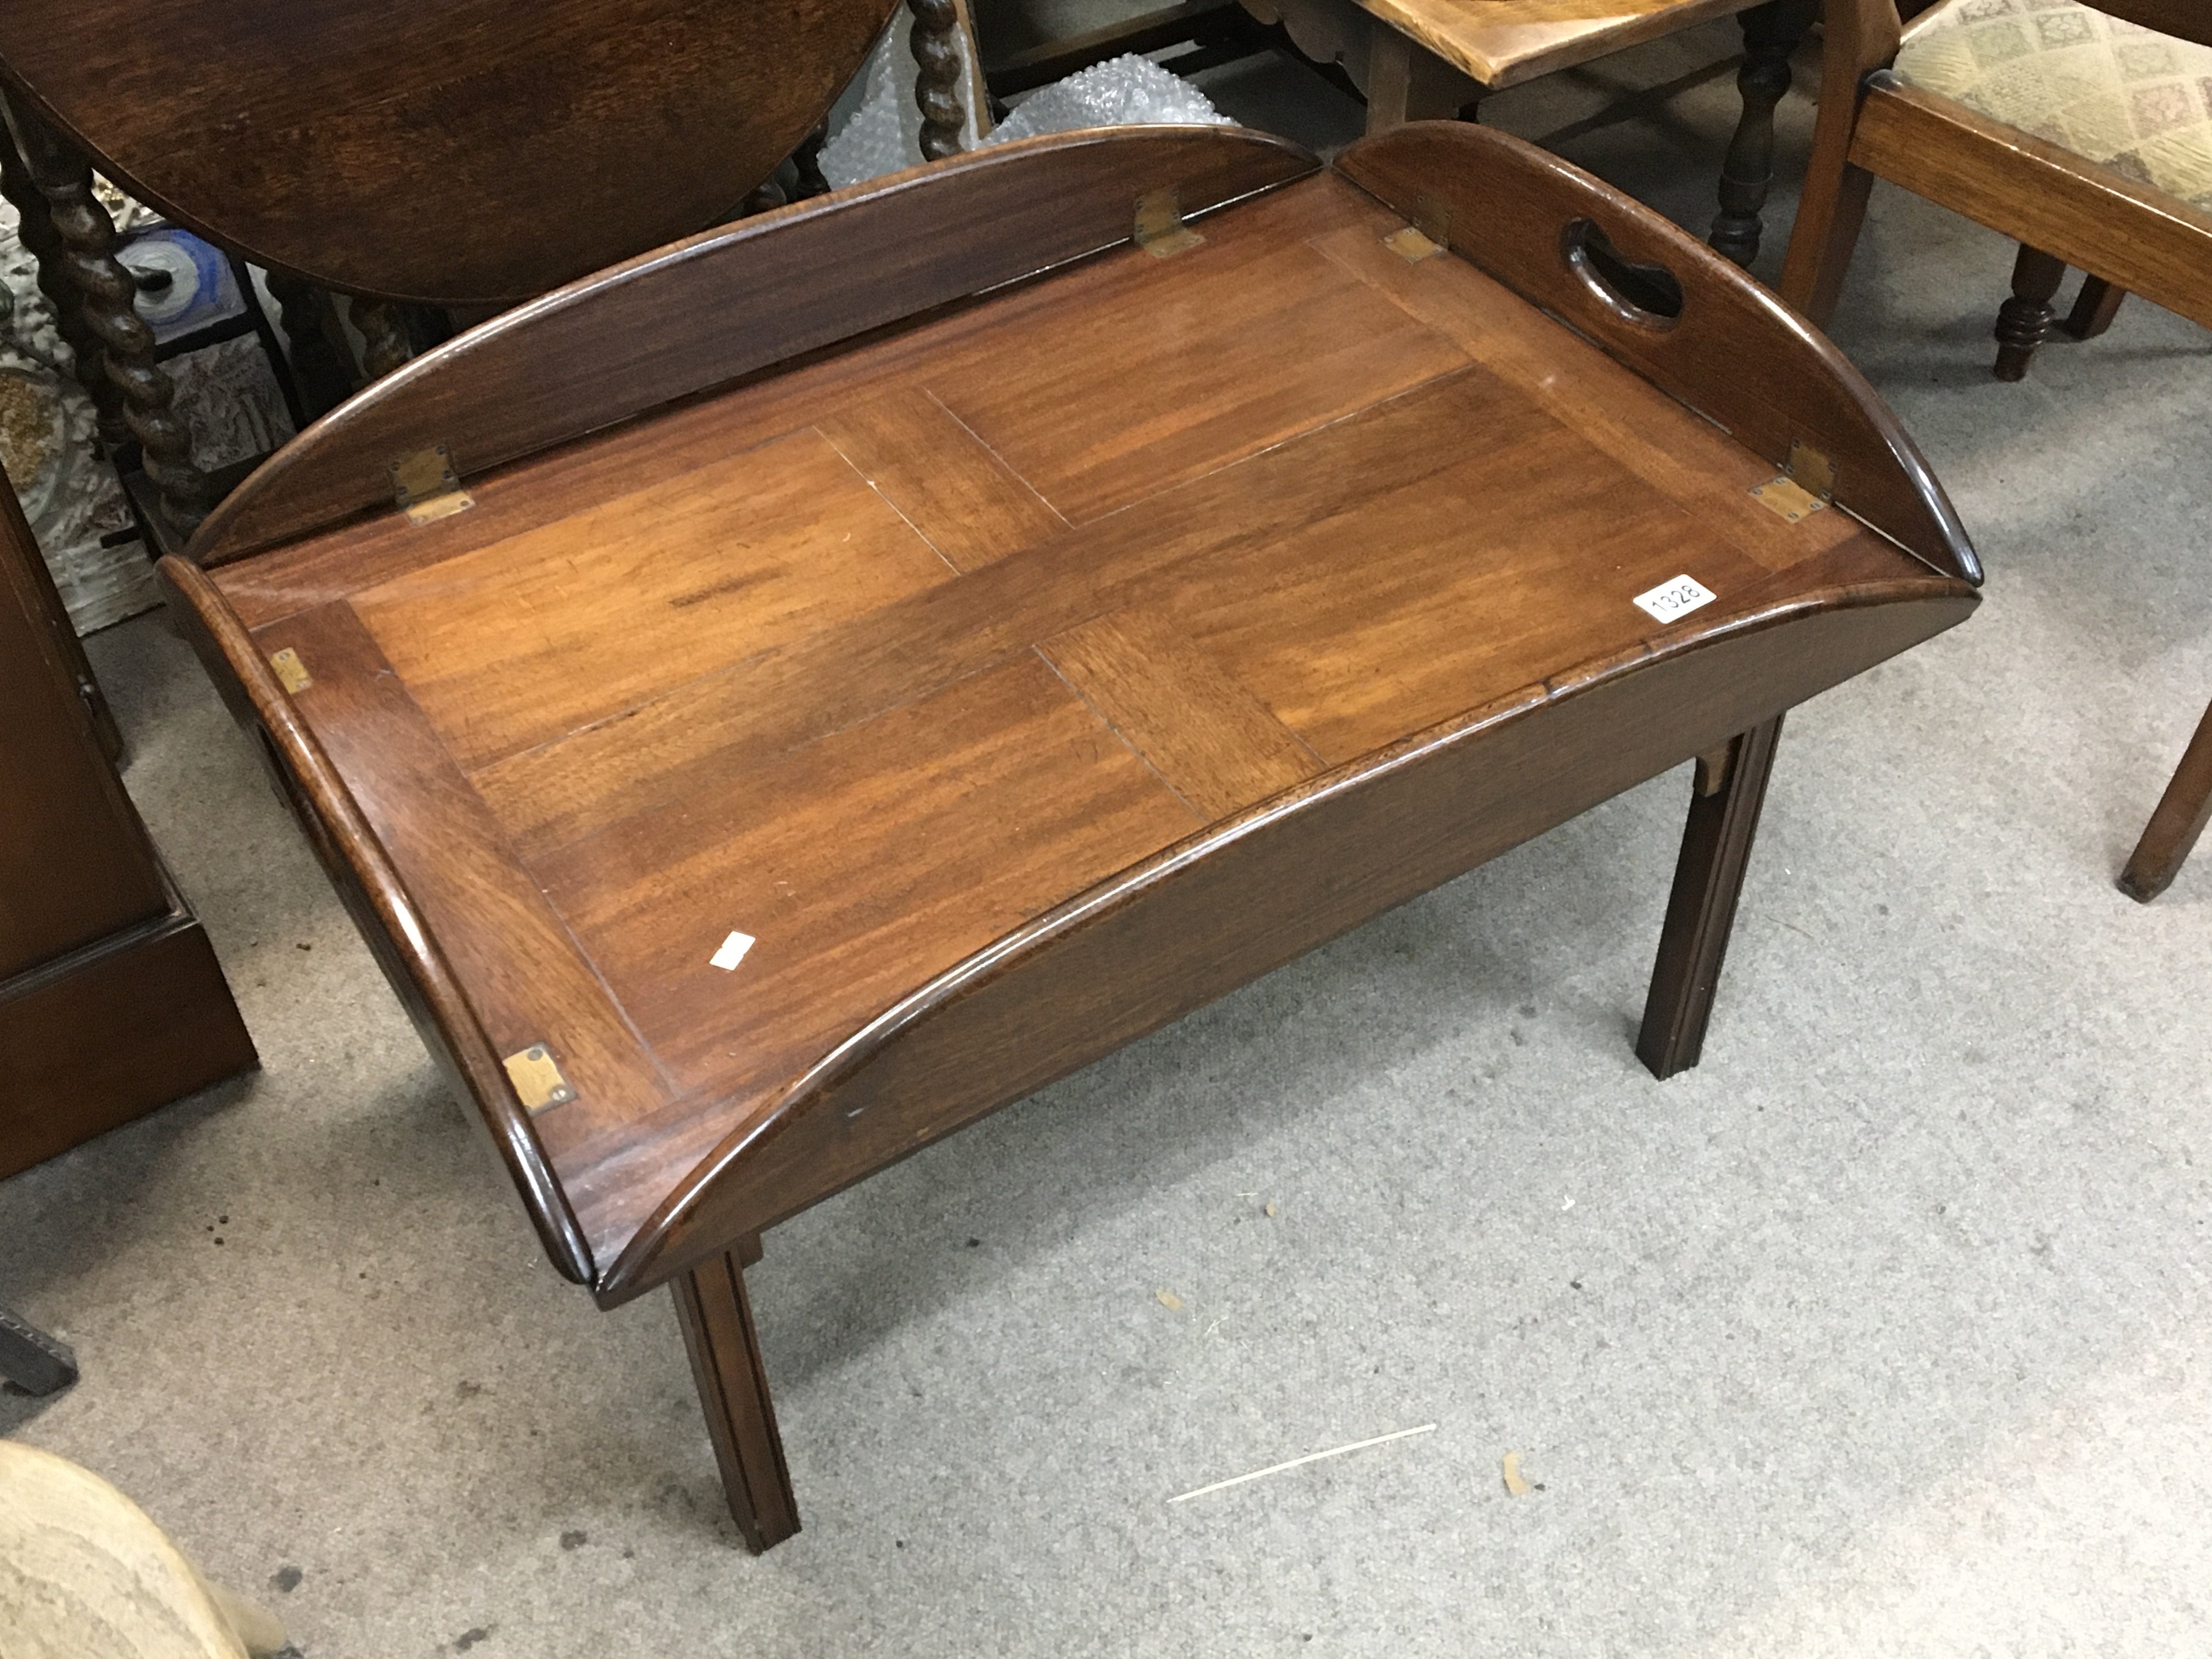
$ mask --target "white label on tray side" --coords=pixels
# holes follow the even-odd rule
[[[1635,598],[1633,603],[1662,623],[1670,623],[1717,599],[1717,595],[1691,576],[1683,574]]]
[[[753,936],[737,931],[732,931],[710,958],[710,965],[726,970],[735,970],[755,942]]]

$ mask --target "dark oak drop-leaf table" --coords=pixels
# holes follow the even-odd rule
[[[941,1136],[1662,770],[1701,757],[1639,1052],[1660,1075],[1695,1061],[1784,711],[1966,617],[1979,574],[1950,508],[1896,422],[1832,348],[1736,269],[1607,186],[1514,140],[1470,125],[1414,125],[1362,143],[1328,168],[1279,141],[1227,129],[1129,129],[1012,144],[745,221],[556,290],[412,362],[303,435],[216,508],[165,579],[418,1024],[480,1109],[556,1264],[609,1305],[672,1285],[734,1514],[756,1548],[799,1526],[742,1279],[763,1230]]]

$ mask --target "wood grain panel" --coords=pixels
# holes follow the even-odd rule
[[[1495,91],[1689,27],[1697,21],[1746,9],[1759,0],[1362,0],[1362,7]]]
[[[0,1179],[258,1062],[204,927],[182,906],[0,983]]]
[[[1048,906],[1198,829],[1202,823],[1033,654],[832,735],[538,862],[535,873],[684,1087],[750,1097],[787,1080],[884,1004]],[[732,929],[756,939],[734,972],[714,968],[708,960]]]
[[[1566,665],[1630,648],[1664,631],[1632,599],[1683,573],[1731,599],[1770,574],[1530,404],[1490,410],[1465,459],[1412,485],[1371,497],[1358,512],[1311,525],[1266,548],[1242,548],[1188,566],[1176,586],[1176,612],[1201,643],[1323,757],[1335,764],[1478,707]]]
[[[464,513],[417,526],[396,511],[310,534],[282,547],[212,568],[208,574],[248,626],[256,628],[588,511],[617,496],[647,491],[680,479],[686,474],[805,428],[839,408],[860,379],[870,396],[899,385],[896,363],[884,363],[879,353],[866,370],[849,358],[817,362],[744,390],[741,398],[685,403],[471,479],[467,487],[476,506]]]
[[[539,1112],[532,1121],[557,1160],[561,1147],[597,1127],[649,1112],[673,1095],[660,1069],[569,933],[509,852],[502,833],[364,627],[348,608],[337,605],[293,617],[256,636],[255,646],[265,653],[294,648],[314,679],[294,701],[341,772],[362,813],[443,947],[495,1053],[502,1056],[541,1042],[550,1042],[580,1099]]]
[[[1978,580],[1978,566],[1954,511],[1895,417],[1836,348],[1738,267],[1685,236],[1665,219],[1574,167],[1493,131],[1460,122],[1413,125],[1355,144],[1338,161],[1339,170],[1408,217],[1445,216],[1452,247],[1522,295],[1557,314],[1656,385],[1722,425],[1744,447],[1779,465],[1802,441],[1833,463],[1837,499],[1939,569]],[[1637,310],[1571,257],[1570,240],[1577,225],[1594,225],[1626,261],[1668,269],[1682,289],[1680,315],[1672,319]]]
[[[354,606],[464,769],[480,765],[619,712],[677,685],[951,577],[953,570],[818,433],[809,430],[699,468],[668,482],[364,591]]]
[[[1770,568],[1782,569],[1860,533],[1856,523],[1841,514],[1816,514],[1790,525],[1749,494],[1777,475],[1775,465],[1730,440],[1723,431],[1576,334],[1541,325],[1536,308],[1465,260],[1432,256],[1411,264],[1388,247],[1371,229],[1360,226],[1317,238],[1316,247],[1431,326],[1648,485],[1660,490],[1747,556]]]
[[[1963,619],[1977,601],[1964,584],[1933,574],[1892,548],[1871,544],[1850,589],[1796,588],[1760,625],[1681,635],[1660,654],[1599,665],[1555,688],[1534,688],[1327,779],[1219,833],[1234,854],[1188,845],[1064,908],[895,1007],[824,1061],[769,1111],[750,1113],[718,1147],[673,1132],[638,1143],[622,1173],[632,1194],[661,1186],[688,1154],[698,1159],[599,1287],[603,1305],[625,1301],[740,1235],[774,1222],[1455,874],[1791,704]]]
[[[1499,396],[1518,401],[1481,371],[1470,369],[1118,514],[1054,537],[1026,554],[1003,560],[687,686],[638,709],[616,726],[602,726],[481,769],[472,775],[528,857],[713,786],[765,758],[914,698],[957,676],[981,670],[1091,617],[1140,601],[1177,562],[1237,545],[1266,546],[1312,522],[1343,514],[1370,495],[1412,483],[1451,463],[1467,431],[1494,415]]]
[[[710,0],[226,0],[219,6],[111,0],[0,0],[0,53],[13,80],[138,198],[252,258],[333,288],[447,304],[519,300],[723,217],[802,140],[864,60],[896,0],[817,0],[777,9],[769,51],[758,13]]]
[[[39,579],[40,555],[12,489],[0,490],[0,980],[126,927],[163,915],[171,907],[158,863],[142,823],[97,742]]]
[[[1156,611],[1139,609],[1116,612],[1050,637],[1040,648],[1045,659],[1206,822],[1225,817],[1322,770],[1322,761],[1248,689],[1196,645],[1178,623]]]
[[[928,392],[917,387],[881,394],[849,406],[820,422],[820,430],[856,470],[957,570],[967,571],[1011,553],[1066,527],[1066,520]]]
[[[442,441],[466,477],[754,372],[1131,240],[1138,197],[1170,188],[1189,214],[1311,173],[1317,163],[1294,145],[1237,129],[1182,127],[1091,131],[1009,143],[751,218],[647,254],[501,314],[389,374],[288,445],[210,513],[187,550],[209,567],[391,503],[391,460]],[[856,273],[854,280],[823,281],[823,271]]]
[[[999,330],[929,380],[940,400],[1071,521],[1086,522],[1352,413],[1463,365],[1466,356],[1443,337],[1377,297],[1311,250],[1243,231],[1176,257],[1172,281],[1162,282],[1132,260],[1091,288],[1080,307],[1055,307]]]

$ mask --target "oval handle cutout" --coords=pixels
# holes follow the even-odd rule
[[[1620,252],[1594,221],[1584,218],[1570,222],[1563,234],[1562,250],[1569,264],[1601,301],[1626,320],[1660,328],[1669,326],[1681,316],[1685,302],[1683,289],[1673,272],[1662,264],[1633,261]]]

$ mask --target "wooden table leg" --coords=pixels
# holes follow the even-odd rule
[[[1368,102],[1364,131],[1371,136],[1413,121],[1456,118],[1480,96],[1484,88],[1408,37],[1379,21],[1369,21],[1370,35],[1364,89]]]
[[[1790,57],[1809,32],[1815,9],[1814,0],[1770,0],[1741,14],[1746,53],[1738,82],[1743,113],[1726,155],[1719,190],[1721,211],[1713,222],[1710,245],[1739,265],[1748,266],[1758,253],[1763,233],[1762,213],[1771,185],[1775,110],[1791,86]]]
[[[2075,340],[2086,342],[2100,337],[2111,329],[2127,295],[2127,291],[2093,275],[2087,277],[2074,309],[2061,325],[2064,331]]]
[[[2118,884],[2123,891],[2139,902],[2148,903],[2170,885],[2212,817],[2212,708],[2209,708]]]
[[[751,1551],[758,1554],[799,1531],[800,1522],[775,1420],[743,1275],[744,1265],[759,1260],[759,1243],[755,1237],[673,1280],[672,1287],[731,1512]]]
[[[1783,721],[1780,715],[1732,739],[1723,763],[1701,762],[1637,1048],[1638,1055],[1662,1079],[1698,1064]]]

